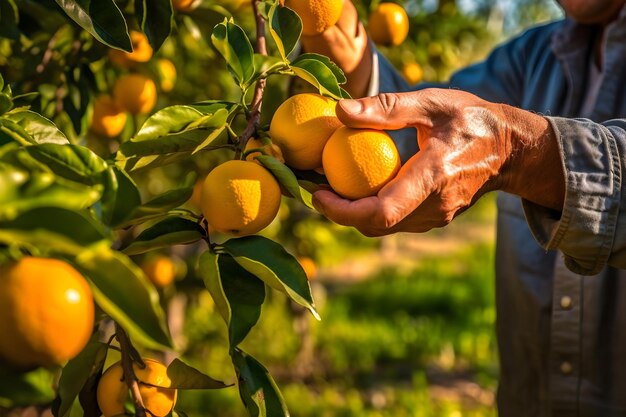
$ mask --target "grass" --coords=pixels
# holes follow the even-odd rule
[[[288,312],[292,310],[283,295],[273,292],[259,323],[244,343],[244,348],[268,366],[275,376],[294,417],[358,416],[363,417],[448,416],[494,416],[493,396],[497,375],[497,356],[494,333],[493,243],[462,246],[463,248],[445,255],[423,259],[409,272],[386,267],[364,281],[334,285],[314,285],[323,320],[319,323],[300,316],[297,320],[308,328],[305,333],[312,337],[314,349],[310,355],[302,355],[300,339]],[[226,350],[225,328],[213,310],[210,299],[202,296],[189,311],[186,332],[190,349],[185,355],[213,376],[232,381],[233,373]],[[245,416],[235,388],[210,392],[182,392],[178,408],[193,416]],[[476,222],[488,221],[491,208],[488,203],[476,212]],[[303,373],[294,372],[303,361],[310,362],[310,369]],[[464,221],[473,221],[469,214]]]

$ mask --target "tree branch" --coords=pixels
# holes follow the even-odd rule
[[[236,153],[236,159],[240,158],[245,147],[248,141],[254,134],[259,125],[260,120],[262,103],[266,82],[266,78],[261,78],[256,82],[253,98],[251,104],[251,110],[248,118],[248,122],[246,127],[238,139],[238,147]],[[267,56],[265,29],[265,21],[259,10],[259,0],[253,0],[252,5],[254,13],[256,25],[256,40],[255,51],[261,55]]]
[[[133,365],[134,360],[133,357],[136,356],[136,349],[133,347],[127,334],[117,323],[115,323],[116,337],[120,345],[121,353],[121,362],[123,370],[123,377],[130,390],[135,409],[135,417],[147,417],[146,409],[143,403],[139,388],[139,382],[134,372]]]

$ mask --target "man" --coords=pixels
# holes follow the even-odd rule
[[[355,201],[344,200],[330,191],[319,191],[313,196],[318,210],[337,223],[354,226],[367,235],[382,235],[399,231],[418,232],[445,225],[487,191],[499,190],[496,277],[497,335],[499,341],[501,377],[497,396],[500,416],[626,416],[626,273],[608,266],[626,268],[626,108],[626,0],[560,0],[568,19],[534,28],[493,51],[486,61],[457,72],[444,89],[410,88],[382,57],[373,52],[353,6],[347,1],[339,23],[321,35],[303,38],[304,50],[328,54],[348,73],[348,90],[356,97],[384,93],[373,98],[340,101],[336,114],[349,126],[395,130],[408,127],[417,129],[420,151],[408,159],[395,180],[382,189],[377,196]],[[416,138],[405,138],[396,139],[400,150]]]

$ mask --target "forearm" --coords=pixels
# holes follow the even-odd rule
[[[365,29],[359,20],[357,12],[354,6],[349,0],[345,0],[341,16],[337,24],[318,35],[301,37],[301,41],[304,52],[318,53],[327,56],[343,70],[348,82],[342,87],[354,97],[362,97],[366,95],[370,82],[372,71],[372,49]]]

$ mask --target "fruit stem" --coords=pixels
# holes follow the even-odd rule
[[[251,104],[251,110],[248,119],[247,126],[238,139],[238,144],[235,159],[240,159],[242,155],[242,151],[245,147],[248,141],[254,134],[259,125],[260,121],[261,109],[266,82],[264,77],[256,82],[253,98]],[[267,56],[267,52],[265,32],[265,21],[259,9],[260,0],[253,0],[252,5],[254,13],[256,25],[256,37],[255,50],[259,55]]]
[[[115,322],[116,336],[119,343],[121,351],[121,360],[123,371],[123,377],[130,390],[135,410],[135,417],[147,417],[146,410],[139,389],[139,382],[134,372],[133,365],[133,357],[136,352],[135,348],[132,345],[129,337],[125,331]]]

